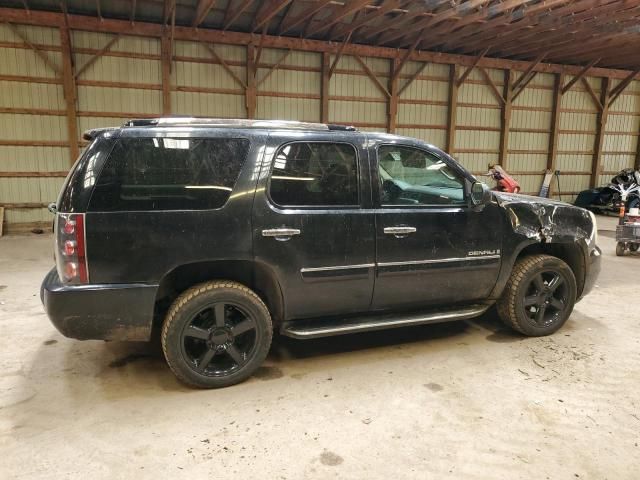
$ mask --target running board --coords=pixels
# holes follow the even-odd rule
[[[349,318],[308,319],[284,322],[281,326],[280,333],[285,336],[298,339],[308,339],[384,329],[468,319],[481,315],[488,309],[490,305],[470,305],[454,309],[442,309],[417,313],[389,314],[377,316],[373,315]]]

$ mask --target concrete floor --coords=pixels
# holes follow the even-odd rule
[[[62,337],[44,316],[38,294],[40,281],[51,265],[51,236],[3,237],[0,245],[0,478],[190,478],[246,476],[269,479],[381,478],[473,478],[636,479],[640,465],[640,255],[615,258],[612,236],[616,219],[599,217],[604,264],[596,290],[579,304],[567,325],[553,337],[526,340],[504,329],[492,313],[477,320],[304,342],[277,338],[266,365],[250,381],[228,389],[212,391],[191,390],[179,384],[161,359],[149,345],[75,341]]]

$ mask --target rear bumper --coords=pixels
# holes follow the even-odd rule
[[[582,298],[590,292],[594,286],[601,269],[601,263],[602,257],[601,250],[597,245],[589,251],[589,256],[587,259],[586,272],[584,286],[580,298]]]
[[[157,289],[157,285],[135,284],[69,285],[62,284],[54,268],[45,278],[41,287],[41,298],[47,315],[56,328],[66,337],[84,340],[90,339],[113,340],[146,341],[150,339],[153,320],[154,306]]]

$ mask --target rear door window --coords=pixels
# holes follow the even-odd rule
[[[89,206],[89,211],[170,210],[199,210],[220,208],[226,203],[234,187],[247,155],[249,147],[249,139],[177,138],[124,138],[117,141],[97,182]]]
[[[352,145],[344,143],[322,142],[297,142],[282,146],[275,156],[270,180],[269,191],[272,201],[281,206],[359,206],[357,158],[356,150]]]

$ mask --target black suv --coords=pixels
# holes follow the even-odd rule
[[[545,199],[492,192],[444,151],[418,140],[382,133],[360,132],[351,127],[293,122],[180,118],[130,121],[120,128],[91,130],[84,135],[91,143],[71,171],[55,206],[55,267],[41,285],[43,301],[49,317],[62,334],[79,339],[148,340],[157,326],[168,365],[183,382],[200,387],[223,387],[246,379],[261,363],[269,351],[274,326],[283,335],[302,339],[476,317],[495,304],[502,320],[522,334],[533,336],[552,334],[566,322],[577,300],[592,288],[600,266],[595,219],[587,210]]]

